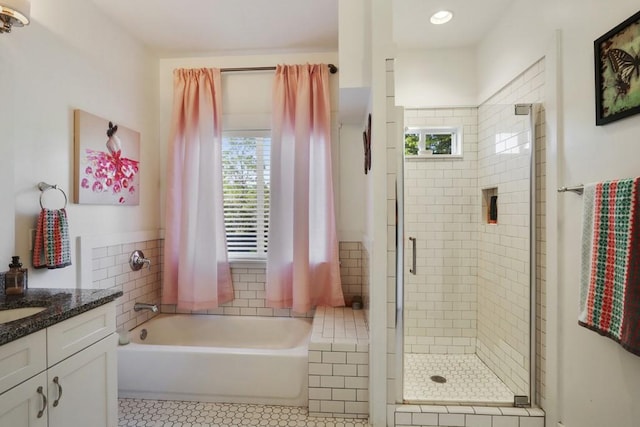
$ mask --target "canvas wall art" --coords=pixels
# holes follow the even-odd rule
[[[81,110],[74,110],[75,181],[74,202],[82,204],[121,205],[138,205],[140,194],[140,134],[113,121],[96,116]]]

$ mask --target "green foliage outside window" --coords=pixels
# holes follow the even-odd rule
[[[431,149],[433,152],[433,154],[451,154],[451,150],[452,134],[425,134],[426,149]]]
[[[405,155],[411,156],[412,155],[417,155],[419,150],[418,146],[419,136],[418,134],[405,134]]]
[[[452,154],[452,133],[448,133],[444,134],[424,134],[425,142],[425,150],[432,150],[433,154]],[[419,154],[419,133],[405,133],[405,143],[404,147],[406,156],[414,156]]]

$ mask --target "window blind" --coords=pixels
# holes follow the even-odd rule
[[[232,132],[223,134],[223,180],[225,225],[228,250],[230,256],[253,257],[262,258],[266,256],[268,240],[270,151],[270,136],[264,136],[265,132]]]

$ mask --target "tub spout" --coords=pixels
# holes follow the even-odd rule
[[[158,308],[157,305],[153,304],[141,303],[135,303],[134,306],[134,311],[139,312],[137,311],[148,310],[154,312],[158,312]]]

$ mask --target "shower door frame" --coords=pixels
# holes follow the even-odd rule
[[[395,321],[396,330],[395,337],[395,360],[396,386],[395,395],[397,403],[404,404],[404,277],[405,273],[404,258],[404,107],[396,107],[396,122],[402,125],[397,127],[402,134],[397,138],[396,150],[398,154],[396,160],[397,171],[395,184],[396,200],[396,287],[395,296],[396,300]],[[537,343],[536,336],[537,284],[536,205],[537,201],[536,192],[536,125],[538,104],[514,104],[514,115],[529,115],[530,144],[529,167],[530,194],[529,201],[529,226],[530,236],[529,249],[530,253],[529,280],[530,289],[529,320],[530,324],[529,349],[530,364],[529,371],[529,405],[533,407],[537,406],[536,395],[536,355]],[[517,113],[520,108],[525,112]]]

